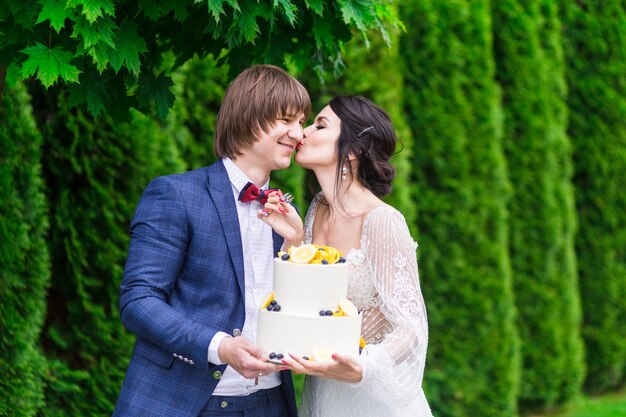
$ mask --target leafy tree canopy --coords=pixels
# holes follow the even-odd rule
[[[0,101],[6,78],[9,85],[20,79],[35,78],[47,89],[56,84],[65,85],[69,92],[69,105],[85,105],[92,114],[97,116],[105,112],[126,112],[131,106],[143,110],[155,110],[162,119],[173,103],[171,72],[196,54],[202,57],[212,54],[228,62],[233,74],[254,62],[274,63],[300,69],[312,65],[320,75],[330,66],[336,74],[342,69],[341,44],[350,38],[354,29],[364,36],[369,29],[379,30],[387,37],[386,26],[400,24],[388,0],[96,0],[4,0],[0,12]]]

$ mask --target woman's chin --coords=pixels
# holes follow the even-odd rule
[[[306,169],[308,169],[309,168],[306,163],[306,161],[302,161],[301,158],[298,158],[298,155],[297,152],[294,158],[294,161],[297,165],[302,167]]]
[[[306,162],[299,161],[298,158],[294,158],[293,162],[297,163],[295,164],[305,169],[310,169]]]

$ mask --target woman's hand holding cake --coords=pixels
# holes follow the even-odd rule
[[[325,378],[329,378],[345,382],[355,383],[361,381],[362,377],[362,369],[356,359],[349,355],[336,353],[333,353],[330,360],[308,360],[291,354],[287,357],[282,359],[282,362],[290,368],[294,372]]]

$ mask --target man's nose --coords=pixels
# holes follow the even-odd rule
[[[305,128],[303,128],[303,137],[305,138],[307,137],[309,133],[314,127],[313,125],[310,125]]]
[[[289,132],[289,136],[294,139],[298,140],[302,140],[304,136],[304,130],[302,125],[298,122],[297,122],[290,128]]]

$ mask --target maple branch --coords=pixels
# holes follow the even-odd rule
[[[6,80],[7,70],[7,66],[3,65],[0,65],[0,109],[2,106],[3,96]]]

